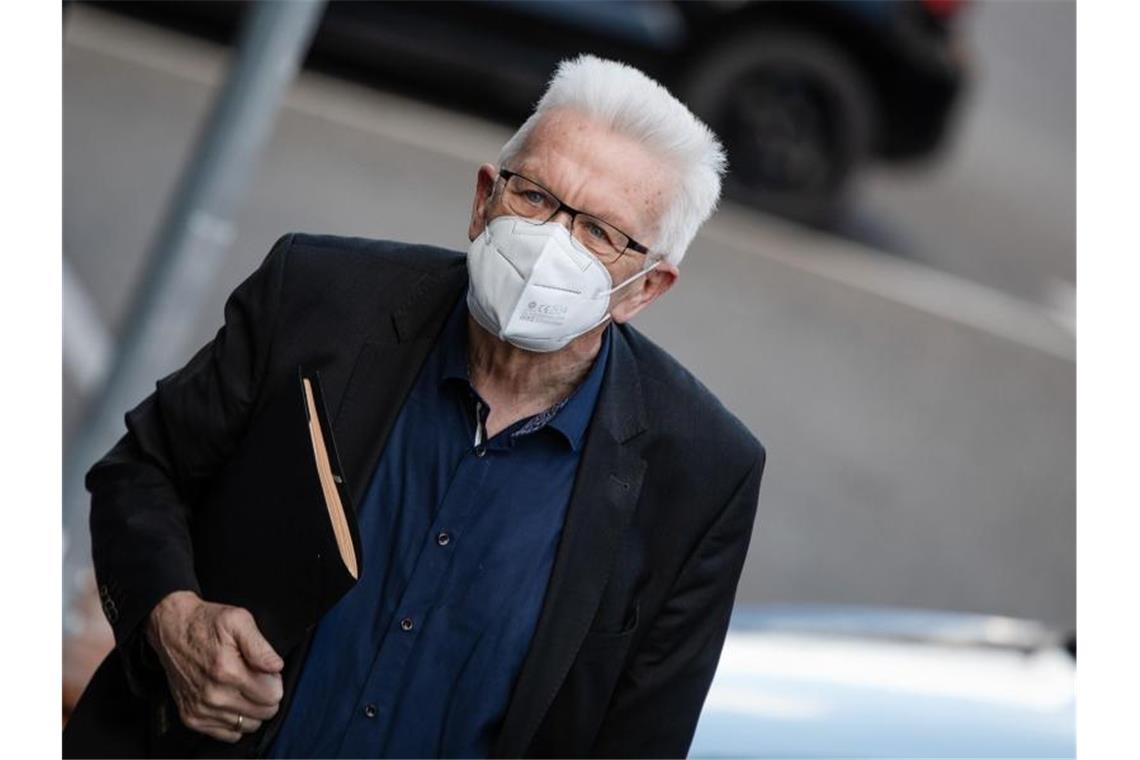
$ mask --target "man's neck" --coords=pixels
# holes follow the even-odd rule
[[[514,422],[542,411],[571,394],[587,375],[600,349],[604,324],[574,339],[563,349],[547,353],[526,351],[502,340],[487,331],[468,314],[468,358],[471,384],[491,408],[491,417],[487,421],[488,435],[493,435]]]

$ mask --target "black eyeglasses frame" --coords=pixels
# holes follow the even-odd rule
[[[509,182],[510,178],[516,176],[533,184],[545,191],[558,205],[549,218],[552,218],[564,210],[571,215],[571,226],[575,217],[580,214],[599,219],[626,237],[628,242],[618,256],[622,256],[628,248],[645,255],[649,255],[649,248],[633,239],[630,235],[611,223],[592,213],[578,210],[565,203],[554,193],[540,183],[519,173],[501,167],[498,173],[505,182]]]

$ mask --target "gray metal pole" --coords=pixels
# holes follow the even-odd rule
[[[126,319],[126,327],[102,391],[94,400],[65,458],[63,500],[64,555],[63,596],[65,631],[74,631],[78,621],[70,613],[72,600],[90,564],[89,499],[83,482],[86,471],[123,434],[123,414],[153,390],[153,383],[185,362],[187,346],[202,305],[234,237],[233,217],[272,130],[277,110],[299,68],[323,9],[324,0],[262,1],[253,6],[244,27],[233,66],[205,124],[148,258],[147,268]]]

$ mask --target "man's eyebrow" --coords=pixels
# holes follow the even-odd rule
[[[584,213],[601,220],[615,227],[623,233],[635,239],[641,240],[636,232],[636,225],[632,224],[632,220],[623,217],[619,214],[596,213],[590,210],[584,210]]]
[[[639,241],[644,233],[637,233],[633,221],[618,214],[612,214],[598,213],[591,209],[577,209],[584,213],[611,224],[627,235]],[[564,203],[566,202],[555,190],[550,187],[547,181],[536,172],[529,169],[524,162],[515,171],[534,182]]]
[[[608,222],[627,235],[635,239],[640,240],[642,234],[639,230],[639,226],[634,224],[632,219],[625,218],[619,215],[609,216],[595,214],[595,216]]]

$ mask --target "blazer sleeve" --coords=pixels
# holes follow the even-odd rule
[[[590,755],[597,757],[637,757],[678,758],[686,756],[723,647],[737,586],[750,542],[766,455],[762,446],[755,462],[738,484],[722,511],[684,564],[666,600],[638,650],[631,657],[618,682]]]
[[[169,593],[180,590],[200,591],[194,568],[189,519],[195,499],[234,448],[247,425],[265,373],[283,290],[285,262],[293,235],[280,237],[258,268],[230,294],[224,307],[224,326],[182,368],[157,381],[154,391],[125,415],[127,433],[86,473],[85,486],[91,494],[90,524],[94,570],[105,615],[111,625],[132,692],[144,696],[153,691],[163,673],[145,637],[145,623],[153,607]]]

